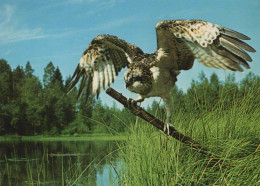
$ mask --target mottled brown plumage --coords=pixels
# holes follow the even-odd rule
[[[253,48],[241,40],[249,40],[250,38],[240,33],[215,24],[200,20],[169,20],[160,22],[156,24],[157,43],[157,52],[150,54],[144,53],[140,48],[124,41],[115,36],[109,35],[100,35],[93,39],[89,46],[83,54],[69,84],[69,91],[73,88],[82,77],[78,96],[80,96],[84,87],[86,87],[87,97],[91,94],[93,97],[100,94],[101,90],[109,86],[113,82],[121,69],[128,66],[128,70],[124,74],[127,89],[139,95],[137,101],[142,101],[146,98],[155,96],[162,97],[166,105],[167,111],[167,123],[170,123],[172,107],[169,95],[175,84],[177,77],[181,70],[188,70],[192,68],[195,59],[206,66],[214,68],[236,71],[243,71],[242,66],[249,70],[250,68],[247,62],[252,62],[251,57],[245,52],[256,52]]]

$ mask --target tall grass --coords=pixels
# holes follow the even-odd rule
[[[260,185],[260,158],[259,154],[260,144],[260,105],[255,103],[260,97],[260,87],[253,87],[246,96],[235,100],[227,107],[222,106],[226,103],[225,93],[221,94],[221,98],[212,111],[202,110],[188,113],[181,110],[173,115],[174,126],[180,131],[186,135],[191,137],[205,147],[209,149],[222,160],[222,164],[215,164],[211,159],[184,145],[171,137],[167,136],[139,118],[130,127],[130,134],[124,144],[117,144],[118,149],[108,149],[109,153],[101,154],[88,154],[89,158],[85,160],[84,155],[86,146],[71,144],[68,152],[65,152],[62,144],[61,149],[53,153],[46,148],[42,151],[35,151],[35,154],[26,153],[25,158],[20,158],[15,149],[11,159],[6,156],[3,169],[6,170],[0,176],[0,185],[19,185],[23,184],[32,185],[92,185],[99,184],[96,179],[99,172],[104,170],[98,165],[105,160],[111,165],[109,176],[110,185]],[[163,113],[157,112],[156,116],[165,120]],[[99,148],[97,143],[87,149]],[[119,161],[116,157],[119,150]],[[122,125],[130,126],[122,121]],[[81,152],[78,155],[73,152]],[[105,149],[100,147],[101,151]]]
[[[178,112],[174,117],[174,125],[178,130],[191,137],[195,140],[211,150],[215,154],[222,159],[222,164],[216,164],[212,163],[209,157],[205,157],[196,151],[182,144],[171,137],[167,137],[161,132],[151,127],[151,125],[137,118],[136,123],[132,125],[130,137],[126,142],[126,147],[121,149],[121,156],[125,165],[121,172],[121,176],[125,185],[256,185],[260,184],[260,158],[259,154],[260,144],[260,105],[252,104],[259,99],[260,92],[258,87],[250,92],[246,97],[233,101],[228,110],[223,110],[224,97],[219,102],[214,110],[210,111],[203,111],[199,114]],[[158,112],[157,117],[163,117]]]

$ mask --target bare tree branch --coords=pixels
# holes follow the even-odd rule
[[[119,102],[125,106],[123,107],[130,109],[133,114],[145,120],[162,131],[163,131],[164,127],[164,122],[163,122],[149,113],[147,112],[142,108],[140,106],[128,104],[127,98],[112,88],[108,88],[106,91],[106,93],[115,99]],[[170,130],[169,135],[183,143],[195,149],[199,150],[200,153],[213,157],[212,153],[206,148],[201,146],[198,142],[195,141],[191,138],[177,131],[174,127],[170,126]]]

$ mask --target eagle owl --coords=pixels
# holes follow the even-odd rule
[[[165,104],[167,113],[166,120],[165,131],[169,130],[169,126],[171,122],[172,110],[173,106],[170,97],[170,93],[174,86],[178,75],[183,70],[188,70],[192,68],[195,59],[206,66],[219,69],[223,69],[243,72],[242,66],[247,69],[251,69],[246,61],[251,62],[251,57],[244,51],[255,52],[253,48],[241,40],[249,40],[250,38],[240,33],[216,24],[200,20],[167,20],[159,22],[156,26],[157,42],[157,52],[149,54],[145,53],[138,47],[112,35],[100,35],[94,38],[83,54],[69,84],[69,91],[81,80],[78,96],[80,96],[84,87],[86,87],[86,91],[87,97],[98,97],[102,89],[106,89],[113,82],[121,69],[125,67],[128,68],[124,74],[125,85],[127,89],[138,94],[138,98],[134,102],[142,102],[145,98],[154,97],[161,97]],[[134,101],[130,101],[132,105]]]

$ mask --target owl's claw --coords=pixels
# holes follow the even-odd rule
[[[129,107],[134,106],[140,106],[142,101],[145,99],[137,99],[135,100],[131,98],[127,98],[127,103]]]
[[[127,101],[128,107],[137,106],[137,102],[135,100],[131,98],[127,98]]]
[[[135,114],[138,114],[138,109],[136,108],[137,104],[137,101],[130,98],[127,99],[128,108],[132,110],[131,111]]]
[[[164,125],[164,129],[163,129],[165,134],[168,136],[170,135],[170,126],[173,127],[175,127],[169,123],[167,123]]]
[[[137,106],[141,106],[141,102],[143,101],[135,101]]]

